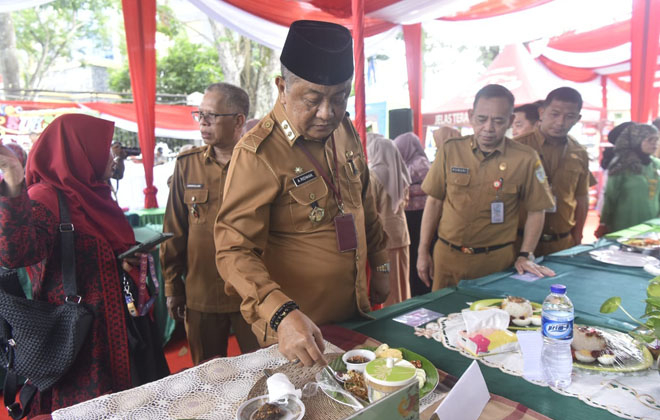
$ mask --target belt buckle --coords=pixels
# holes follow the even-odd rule
[[[551,241],[552,239],[552,235],[550,234],[543,234],[541,238],[544,241]]]
[[[474,254],[474,249],[470,247],[461,247],[461,252],[465,254]]]

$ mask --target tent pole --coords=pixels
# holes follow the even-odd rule
[[[355,73],[355,124],[362,143],[365,155],[366,157],[366,105],[365,90],[364,67],[365,58],[364,53],[364,0],[352,0],[352,13],[353,27],[354,49]]]
[[[403,26],[403,32],[406,51],[406,58],[408,78],[408,86],[410,102],[413,116],[413,129],[424,145],[425,140],[422,131],[422,115],[421,110],[422,88],[422,26],[420,22],[416,24]]]
[[[125,26],[130,75],[138,126],[138,139],[142,153],[146,185],[144,191],[145,197],[144,208],[158,208],[156,196],[157,189],[153,184],[153,173],[155,138],[155,114],[156,70],[155,37],[156,29],[156,0],[121,0]]]

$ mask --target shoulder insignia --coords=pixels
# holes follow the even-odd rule
[[[237,146],[247,149],[255,153],[265,139],[269,137],[273,130],[275,125],[274,120],[270,116],[266,116],[251,130],[242,137]]]
[[[536,163],[534,165],[534,172],[537,179],[540,183],[544,183],[546,179],[546,175],[542,164],[540,160],[537,159]]]
[[[180,153],[176,156],[177,159],[196,154],[204,152],[206,145],[201,145],[203,146],[196,146],[190,149]]]

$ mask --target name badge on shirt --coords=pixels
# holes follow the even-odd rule
[[[317,177],[313,170],[304,173],[293,178],[293,182],[295,186],[299,186],[316,178]]]
[[[187,184],[186,187],[188,189],[199,189],[203,187],[203,184]]]
[[[500,224],[504,222],[504,203],[501,201],[492,201],[491,204],[491,224]]]
[[[468,174],[469,173],[469,169],[467,168],[455,167],[451,167],[451,172],[454,173]]]

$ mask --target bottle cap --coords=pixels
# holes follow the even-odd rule
[[[552,285],[551,285],[550,289],[552,293],[561,294],[565,294],[566,292],[566,286],[561,284],[554,284]]]

